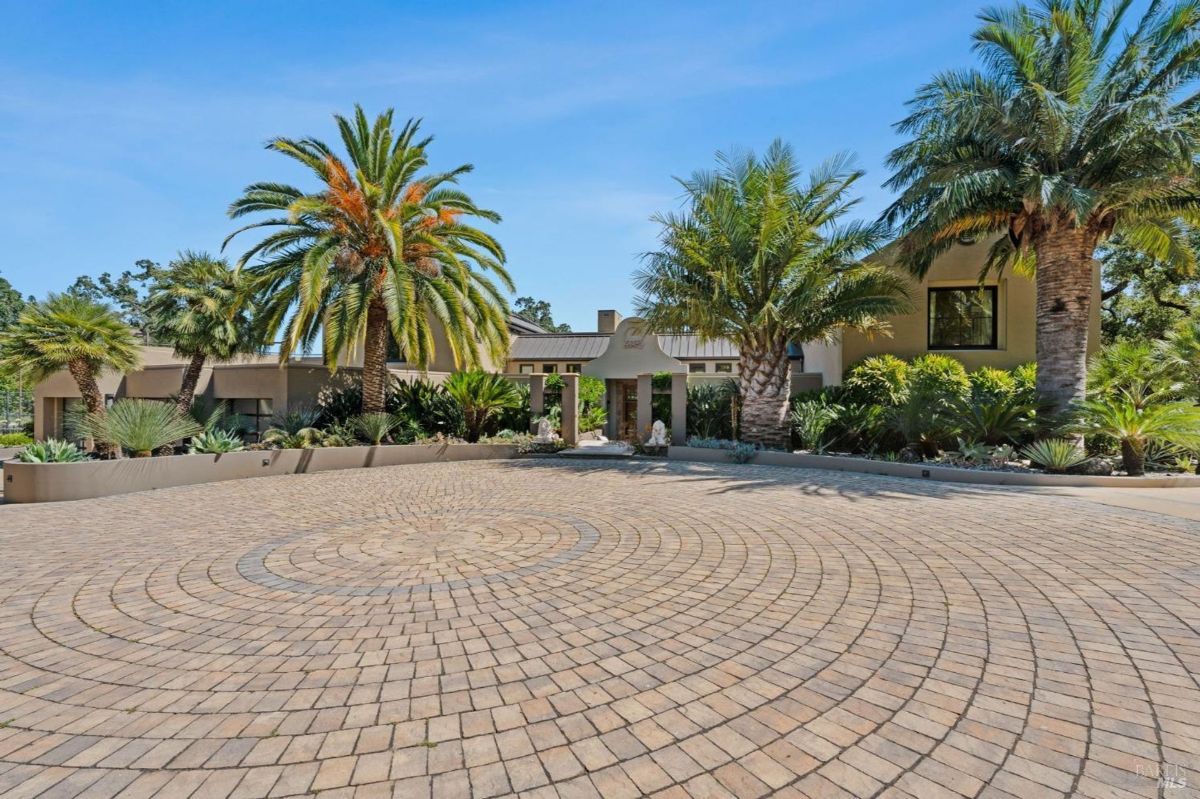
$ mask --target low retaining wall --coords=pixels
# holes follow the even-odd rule
[[[764,451],[756,454],[751,463],[763,465],[798,467],[974,484],[1024,486],[1153,488],[1172,487],[1200,487],[1200,478],[1194,475],[1129,477],[1043,474],[966,469],[928,464],[911,464],[847,457]],[[729,463],[729,450],[681,446],[670,446],[667,455],[671,459],[718,463]]]
[[[92,498],[169,487],[255,477],[435,462],[514,458],[517,454],[516,445],[494,444],[416,444],[410,445],[343,447],[235,452],[218,455],[185,455],[55,464],[29,464],[10,461],[4,467],[4,500],[10,503],[47,502]]]

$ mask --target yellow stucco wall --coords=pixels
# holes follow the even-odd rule
[[[978,277],[988,251],[987,242],[971,245],[957,245],[936,260],[924,280],[910,279],[909,293],[914,307],[914,313],[889,318],[891,337],[879,335],[872,338],[854,331],[844,333],[841,346],[843,369],[869,355],[890,354],[907,359],[930,352],[928,345],[928,289],[932,287],[970,287],[978,285]],[[1033,281],[1006,270],[1002,276],[989,275],[984,284],[998,287],[997,350],[938,350],[961,360],[969,370],[984,366],[1011,368],[1036,359],[1035,313],[1036,291]],[[1100,346],[1099,267],[1097,263],[1094,274],[1094,300],[1089,331],[1089,352],[1095,352]]]

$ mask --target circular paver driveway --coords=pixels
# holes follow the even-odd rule
[[[0,794],[7,796],[396,796],[591,795],[800,796],[1192,796],[1200,782],[1200,551],[1195,523],[1068,499],[886,479],[756,467],[520,461],[390,468],[252,480],[50,506],[0,508]]]

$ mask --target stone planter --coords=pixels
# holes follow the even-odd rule
[[[517,456],[516,446],[504,444],[416,444],[412,445],[337,447],[302,450],[270,450],[237,452],[218,455],[187,455],[56,464],[28,464],[11,461],[4,466],[4,500],[11,503],[46,502],[92,498],[169,487],[254,477],[437,462],[512,458]]]
[[[922,463],[910,464],[847,457],[771,451],[764,451],[756,454],[751,462],[760,465],[784,466],[852,472],[970,484],[1019,486],[1068,487],[1158,488],[1169,487],[1200,487],[1200,478],[1194,475],[1129,477],[1044,474],[967,469]],[[728,450],[680,446],[670,446],[668,458],[713,463],[731,463]]]

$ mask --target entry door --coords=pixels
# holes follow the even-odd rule
[[[637,441],[639,432],[637,428],[637,380],[625,380],[621,382],[620,401],[620,417],[619,438],[625,441]]]

